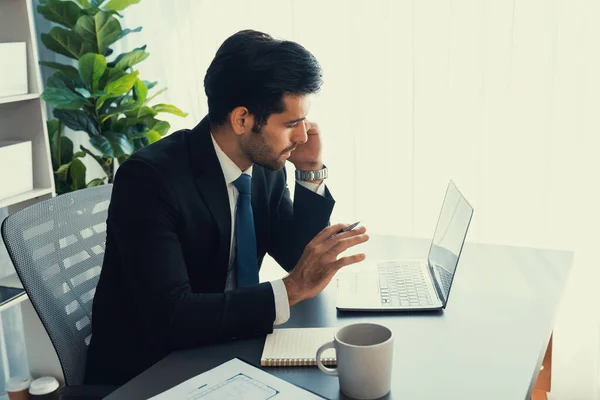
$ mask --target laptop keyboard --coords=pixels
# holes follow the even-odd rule
[[[412,307],[421,306],[429,306],[433,304],[432,299],[428,291],[423,272],[423,268],[417,263],[398,264],[396,263],[382,263],[378,265],[379,282],[382,305],[394,307],[401,306],[408,306]]]
[[[452,275],[448,271],[441,267],[437,265],[436,266],[441,279],[443,289],[446,296],[449,293],[452,280]]]

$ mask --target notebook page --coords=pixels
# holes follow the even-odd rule
[[[335,334],[339,328],[292,328],[288,329],[275,329],[272,334],[267,335],[266,340],[261,359],[261,366],[312,366],[316,365],[316,353],[320,346],[333,340]],[[329,349],[322,354],[322,360],[325,365],[335,365],[335,350]]]

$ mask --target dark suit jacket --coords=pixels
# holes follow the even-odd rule
[[[115,180],[108,214],[105,258],[93,305],[92,337],[87,358],[86,383],[123,384],[174,350],[200,346],[220,341],[263,335],[272,332],[275,315],[274,297],[271,284],[265,283],[224,293],[228,267],[231,233],[231,214],[225,180],[210,137],[207,118],[192,130],[179,131],[137,152],[119,168]],[[294,203],[290,198],[284,171],[271,171],[255,165],[252,176],[252,201],[256,233],[259,266],[267,251],[287,270],[292,269],[299,259],[306,244],[327,225],[334,203],[329,193],[324,197],[296,184]]]

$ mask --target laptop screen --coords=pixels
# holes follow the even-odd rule
[[[431,268],[436,271],[434,275],[439,287],[443,294],[443,303],[446,304],[454,275],[469,226],[473,213],[473,209],[460,192],[454,183],[450,181],[446,193],[428,256],[428,261]]]

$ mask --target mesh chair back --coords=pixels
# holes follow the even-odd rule
[[[63,372],[66,385],[77,385],[83,383],[87,350],[91,337],[91,318],[92,302],[102,265],[105,247],[107,212],[113,185],[102,185],[65,194],[40,202],[8,216],[2,224],[2,235],[10,257],[29,297],[46,330],[57,353]]]

